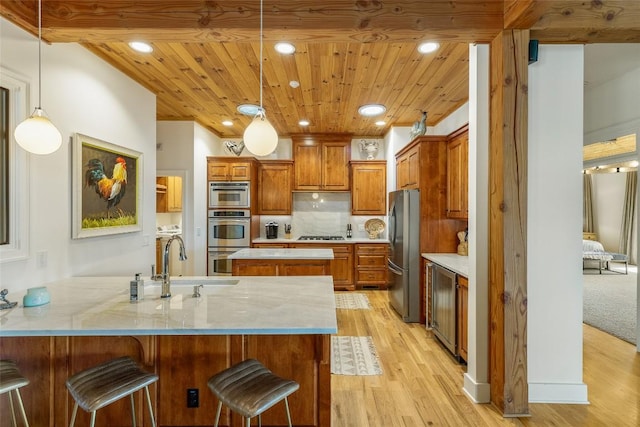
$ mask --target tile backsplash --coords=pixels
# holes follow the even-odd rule
[[[291,232],[294,239],[302,235],[337,235],[346,236],[347,224],[352,224],[352,238],[368,238],[366,231],[360,230],[366,221],[372,218],[380,218],[387,224],[387,216],[351,216],[351,198],[350,193],[326,192],[293,192],[293,212],[291,216],[261,216],[261,225],[260,236],[265,238],[265,223],[272,221],[278,222],[278,238],[284,238],[284,224],[291,224],[292,228]],[[381,237],[387,238],[386,228]]]

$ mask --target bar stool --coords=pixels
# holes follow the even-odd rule
[[[70,427],[74,427],[78,406],[91,414],[91,427],[95,426],[96,411],[126,396],[130,396],[131,406],[132,426],[136,427],[134,399],[133,393],[143,388],[145,389],[147,402],[151,419],[152,427],[156,427],[148,386],[158,380],[158,376],[141,370],[135,362],[129,357],[121,357],[87,369],[73,375],[66,380],[66,385],[74,399],[75,403],[71,418]]]
[[[261,427],[261,414],[280,401],[284,399],[289,427],[292,426],[287,396],[299,389],[299,384],[292,380],[284,379],[275,375],[255,359],[248,359],[235,365],[212,376],[208,381],[208,386],[219,400],[215,423],[215,427],[218,427],[219,420],[223,403],[235,412],[241,414],[245,420],[246,427],[250,427],[250,420],[253,417],[257,416]]]
[[[14,391],[16,396],[25,427],[30,427],[27,419],[19,389],[24,386],[29,384],[29,380],[23,376],[22,376],[15,362],[11,360],[0,360],[0,394],[8,393],[9,403],[11,410],[12,419],[14,427],[17,426],[17,423],[13,401],[11,392]]]

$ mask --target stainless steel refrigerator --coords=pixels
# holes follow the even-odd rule
[[[388,295],[390,304],[400,315],[405,322],[420,322],[420,295],[419,291],[420,277],[420,264],[419,260],[420,212],[419,206],[420,194],[419,190],[399,190],[389,193],[389,225],[390,255],[388,259],[388,267],[390,274],[390,284],[388,288]]]

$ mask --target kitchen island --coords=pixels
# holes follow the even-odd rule
[[[232,277],[176,278],[171,285],[172,298],[160,299],[160,285],[146,284],[144,301],[129,302],[128,277],[78,277],[47,284],[51,297],[51,304],[26,308],[21,306],[0,312],[0,357],[14,359],[31,384],[22,390],[31,425],[68,425],[72,400],[63,383],[71,374],[111,358],[128,355],[159,376],[159,381],[151,390],[159,426],[203,426],[212,424],[216,403],[206,384],[210,376],[246,358],[257,358],[276,374],[299,381],[301,388],[290,397],[292,416],[297,425],[330,426],[330,334],[338,332],[331,276],[306,276],[302,285],[300,277]],[[98,424],[103,425],[130,425],[130,410],[127,398],[98,411]],[[286,414],[276,408],[263,415],[264,425],[286,425]],[[135,396],[139,403],[136,407],[139,425],[149,425],[141,396]],[[186,407],[187,389],[198,389],[199,407]],[[240,425],[240,418],[226,410],[221,420],[223,426]],[[194,297],[194,286],[201,284],[200,297]],[[87,417],[78,421],[83,425],[89,421]],[[4,401],[1,412],[7,409]]]
[[[228,256],[232,261],[232,276],[302,276],[331,275],[331,262],[334,258],[333,250],[324,248],[244,248]]]

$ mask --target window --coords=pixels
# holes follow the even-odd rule
[[[28,156],[26,152],[17,146],[13,138],[13,130],[18,123],[27,117],[28,109],[28,79],[0,67],[0,123],[0,255],[0,263],[13,261],[27,258],[29,254],[29,194],[28,189],[29,169]]]

